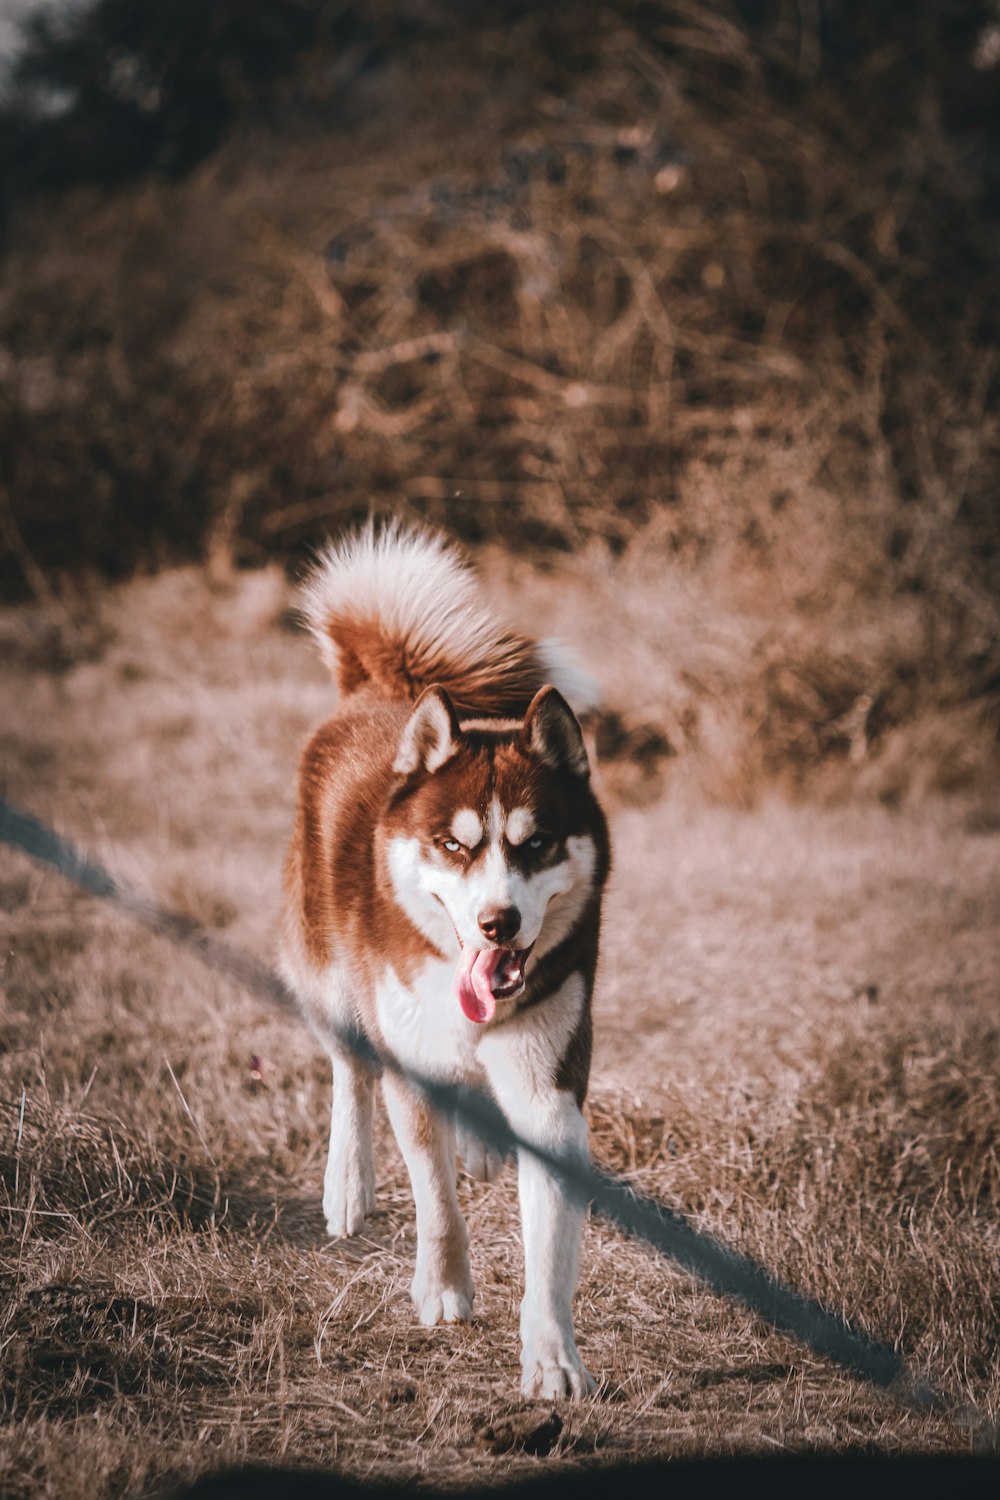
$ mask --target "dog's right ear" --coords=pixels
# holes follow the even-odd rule
[[[440,686],[430,686],[421,694],[403,731],[392,769],[400,776],[409,776],[421,770],[434,774],[457,752],[460,733],[459,722],[449,695]]]

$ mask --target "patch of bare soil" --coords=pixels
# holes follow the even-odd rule
[[[1000,965],[1000,872],[995,818],[957,801],[885,806],[716,808],[694,799],[682,760],[657,763],[652,785],[638,757],[605,768],[616,855],[598,998],[598,1042],[590,1115],[594,1156],[882,1340],[955,1397],[953,1411],[915,1411],[868,1387],[595,1218],[586,1231],[578,1305],[580,1350],[602,1384],[591,1402],[526,1405],[517,1396],[517,1318],[521,1272],[514,1173],[491,1187],[461,1180],[477,1285],[475,1319],[466,1327],[418,1328],[407,1295],[415,1242],[406,1174],[384,1120],[380,1124],[378,1209],[362,1238],[330,1244],[319,1213],[329,1070],[306,1031],[16,853],[0,852],[4,998],[0,1026],[0,1463],[6,1494],[96,1498],[134,1493],[243,1460],[335,1466],[354,1476],[451,1485],[626,1459],[790,1450],[961,1451],[986,1444],[1000,1404],[1000,1036],[995,987]],[[262,572],[211,589],[193,570],[139,582],[103,598],[87,631],[32,608],[4,614],[2,774],[6,795],[232,942],[268,959],[298,745],[331,704],[331,690],[306,645],[287,628],[281,580]],[[589,664],[622,688],[613,706],[630,734],[629,679],[641,668],[649,695],[666,692],[613,589],[600,599],[605,647]],[[537,626],[593,640],[593,590],[528,580],[504,586]]]

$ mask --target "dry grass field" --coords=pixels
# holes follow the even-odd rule
[[[904,1354],[956,1400],[953,1411],[915,1412],[857,1381],[595,1219],[586,1230],[577,1308],[581,1351],[602,1384],[593,1401],[525,1414],[515,1394],[520,1260],[513,1172],[492,1188],[462,1180],[478,1293],[469,1327],[418,1328],[406,1296],[415,1239],[405,1171],[383,1120],[379,1136],[379,1208],[364,1239],[334,1245],[325,1238],[320,1207],[329,1068],[309,1034],[179,951],[9,850],[0,851],[4,991],[0,1036],[1,1496],[139,1496],[238,1460],[335,1466],[357,1478],[484,1484],[549,1467],[662,1457],[786,1451],[962,1452],[989,1445],[1000,1402],[1000,1023],[995,982],[1000,971],[1000,820],[988,802],[909,794],[800,803],[754,792],[726,802],[726,717],[720,706],[708,751],[660,760],[642,750],[641,713],[603,774],[617,858],[598,993],[598,1038],[590,1115],[595,1156]],[[284,583],[276,570],[214,578],[194,569],[138,580],[73,607],[22,605],[1,616],[4,793],[170,904],[265,960],[270,954],[297,749],[332,700],[318,661],[288,623]],[[623,715],[631,704],[661,722],[681,680],[724,661],[725,630],[667,629],[664,584],[628,558],[540,574],[488,559],[490,582],[523,622],[576,637]]]

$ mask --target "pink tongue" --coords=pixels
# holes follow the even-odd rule
[[[464,1014],[473,1022],[484,1023],[492,1019],[496,1009],[496,1001],[492,991],[492,977],[505,954],[503,949],[481,950],[464,948],[455,976],[454,989]]]

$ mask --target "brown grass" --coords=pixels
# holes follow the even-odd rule
[[[305,1032],[16,854],[2,852],[5,1002],[0,1027],[0,1275],[3,1281],[0,1459],[6,1496],[120,1496],[242,1459],[335,1465],[358,1477],[482,1484],[556,1464],[780,1450],[964,1451],[989,1439],[960,1405],[995,1419],[1000,1403],[996,1332],[1000,1290],[1000,1039],[994,998],[998,958],[996,824],[985,805],[931,801],[894,813],[876,804],[820,810],[767,799],[754,813],[710,806],[696,796],[696,756],[658,763],[659,791],[640,767],[612,760],[604,774],[617,854],[598,1003],[597,1063],[590,1111],[595,1155],[885,1340],[956,1397],[955,1413],[914,1413],[862,1385],[596,1220],[587,1228],[578,1305],[581,1351],[603,1384],[596,1400],[562,1410],[563,1429],[516,1400],[516,1324],[521,1272],[513,1173],[492,1188],[462,1181],[478,1289],[475,1321],[465,1328],[419,1329],[408,1302],[414,1219],[403,1167],[383,1120],[379,1132],[379,1208],[364,1239],[330,1245],[319,1212],[329,1069]],[[0,620],[5,645],[3,771],[7,793],[170,902],[267,959],[298,745],[331,700],[311,651],[284,624],[285,591],[276,573],[246,575],[221,587],[188,570],[100,596],[74,626],[44,607],[8,611]],[[559,578],[493,566],[494,585],[521,619],[577,637],[615,691],[613,707],[670,701],[675,674],[635,621],[666,618],[662,584],[584,561]],[[712,637],[687,648],[712,659]]]

